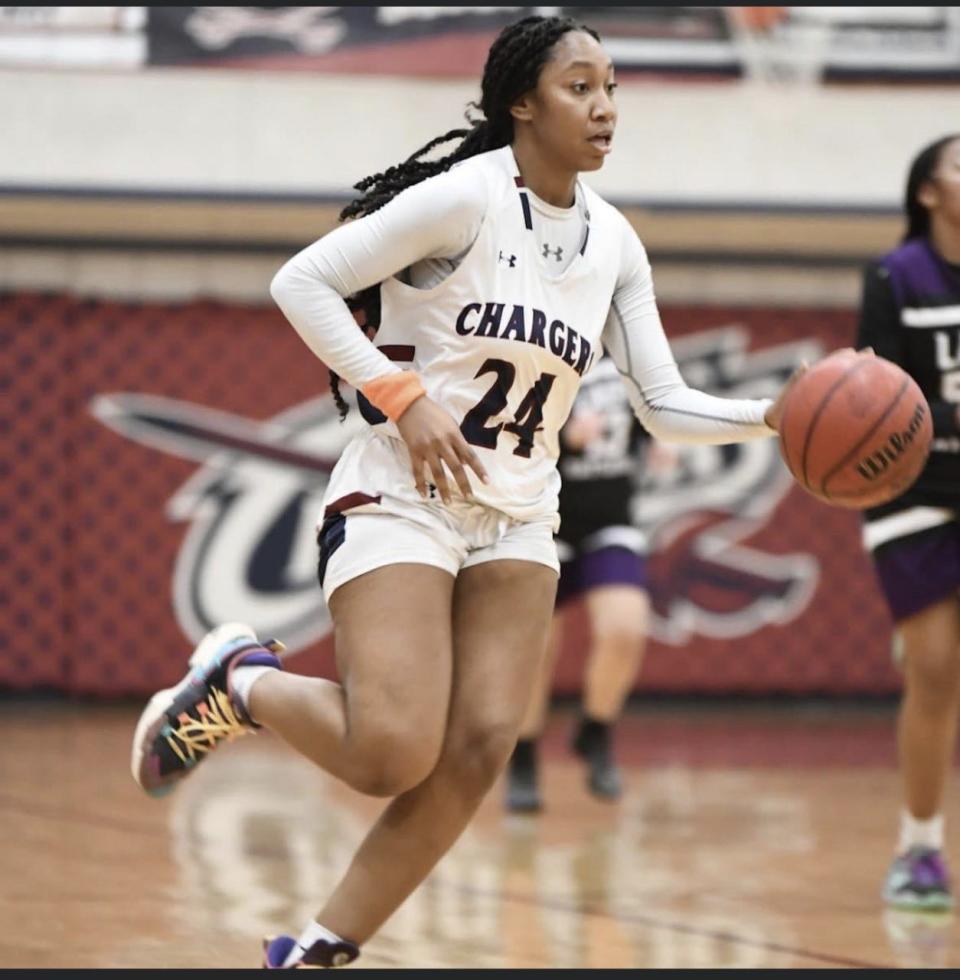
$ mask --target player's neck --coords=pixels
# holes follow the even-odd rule
[[[960,229],[933,214],[930,229],[930,242],[937,253],[948,263],[960,265]]]
[[[559,171],[549,165],[537,147],[526,140],[518,139],[512,147],[517,165],[525,184],[538,198],[555,207],[566,208],[573,207],[575,200],[576,172]]]

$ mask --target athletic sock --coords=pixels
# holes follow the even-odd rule
[[[276,667],[256,664],[240,664],[234,668],[230,681],[232,693],[239,699],[251,721],[255,721],[250,710],[249,703],[250,692],[255,682],[266,673],[276,670]]]
[[[898,853],[902,854],[914,847],[924,847],[939,850],[943,849],[944,829],[944,817],[939,813],[928,819],[919,819],[912,816],[907,810],[902,810],[901,815],[900,835],[898,843]]]
[[[332,945],[343,943],[343,939],[315,921],[311,921],[298,939],[296,944],[291,950],[283,964],[283,968],[292,967],[318,940],[324,940]]]

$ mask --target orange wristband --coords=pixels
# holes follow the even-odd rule
[[[411,370],[389,374],[373,380],[362,387],[361,392],[368,400],[391,420],[396,422],[413,401],[426,393],[417,373]]]

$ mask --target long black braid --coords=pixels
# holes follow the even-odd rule
[[[600,40],[595,31],[568,17],[529,16],[503,29],[491,45],[482,75],[480,103],[470,102],[464,115],[470,128],[455,129],[433,139],[402,162],[383,171],[364,178],[353,186],[361,194],[344,207],[339,216],[341,221],[371,214],[385,205],[404,189],[449,169],[453,164],[478,154],[508,145],[513,140],[513,122],[509,107],[524,93],[534,88],[555,43],[568,31],[583,31]],[[347,298],[347,303],[362,329],[371,335],[380,325],[380,291],[378,283]],[[349,408],[339,391],[339,377],[331,370],[331,391],[343,419]],[[457,139],[460,143],[448,154],[432,160],[424,159],[434,148]],[[471,109],[483,112],[482,120],[472,116]]]
[[[904,198],[904,209],[907,220],[907,228],[902,241],[917,237],[928,237],[930,228],[930,214],[927,208],[918,201],[917,196],[923,184],[930,180],[939,163],[941,154],[945,147],[954,140],[960,138],[960,133],[953,133],[940,138],[927,146],[918,153],[910,166]]]

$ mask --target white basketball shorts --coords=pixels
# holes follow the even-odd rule
[[[455,577],[461,569],[493,560],[524,560],[546,565],[559,574],[559,564],[553,533],[554,517],[535,521],[518,521],[491,507],[463,500],[451,476],[453,499],[448,506],[438,497],[423,500],[415,489],[409,456],[403,443],[369,429],[352,440],[333,469],[324,499],[324,511],[318,531],[319,560],[318,575],[326,601],[340,585],[376,568],[399,563],[420,563],[442,568]],[[471,470],[468,478],[477,479]]]

